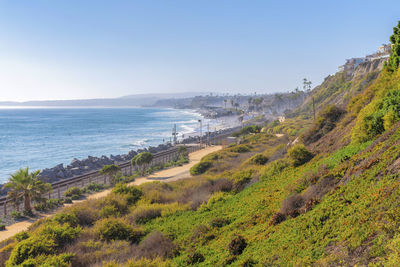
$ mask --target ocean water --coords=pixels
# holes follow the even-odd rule
[[[131,150],[157,145],[170,140],[174,124],[176,124],[178,133],[187,135],[198,130],[198,119],[202,118],[200,114],[193,111],[155,108],[70,108],[66,109],[56,108],[2,108],[0,112],[0,183],[6,182],[10,174],[22,167],[29,166],[31,170],[49,168],[61,163],[69,164],[73,158],[83,159],[89,156],[95,156],[125,154]]]

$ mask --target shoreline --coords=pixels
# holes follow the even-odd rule
[[[165,142],[155,146],[149,146],[144,148],[134,149],[130,150],[128,153],[115,155],[97,157],[92,155],[82,159],[73,158],[71,163],[64,166],[64,162],[49,168],[42,169],[39,176],[43,181],[51,183],[57,182],[87,173],[100,170],[104,165],[117,164],[128,161],[137,154],[146,151],[153,153],[164,151],[172,147],[174,145],[169,142]],[[207,123],[210,123],[210,136],[212,137],[216,135],[232,132],[239,126],[238,116],[225,116],[213,119],[209,119],[205,118],[204,113],[200,110],[189,109],[186,111],[196,113],[202,116],[203,124],[203,137],[207,136]],[[193,132],[184,134],[184,138],[180,137],[177,141],[178,144],[182,144],[197,143],[199,139],[199,128],[195,128]],[[0,183],[0,196],[5,196],[9,190],[4,189],[2,186],[8,182]]]

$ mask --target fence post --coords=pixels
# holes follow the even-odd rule
[[[82,178],[81,183],[81,187],[84,187],[84,178]]]
[[[4,202],[4,216],[7,216],[7,195],[6,198]]]
[[[60,191],[60,186],[59,184],[57,188],[58,193],[58,197],[60,200],[61,196]]]

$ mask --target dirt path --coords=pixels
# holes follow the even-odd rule
[[[212,146],[193,152],[189,154],[189,163],[182,166],[172,168],[160,171],[153,174],[147,177],[138,178],[133,182],[129,185],[139,185],[146,182],[158,181],[169,182],[174,181],[185,178],[190,177],[189,170],[192,166],[200,161],[202,157],[210,153],[220,150],[223,146]],[[22,231],[27,230],[29,226],[37,220],[41,218],[48,217],[54,214],[64,207],[60,207],[62,208],[55,210],[50,213],[45,214],[41,214],[37,219],[33,219],[16,223],[6,227],[6,230],[0,232],[0,242]],[[109,194],[111,190],[109,189],[101,192],[89,195],[86,199],[97,199],[105,196]],[[75,204],[86,200],[80,200],[78,201],[74,201]]]

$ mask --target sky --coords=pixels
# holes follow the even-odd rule
[[[322,82],[325,77],[336,72],[339,65],[343,64],[346,58],[358,57],[375,52],[379,45],[387,43],[393,27],[400,18],[400,1],[379,0],[306,0],[302,1],[266,0],[172,0],[114,1],[90,0],[0,0],[0,101],[106,98],[133,94],[164,93],[199,91],[221,93],[268,93],[289,91],[301,85],[304,77],[312,81],[314,86]]]

